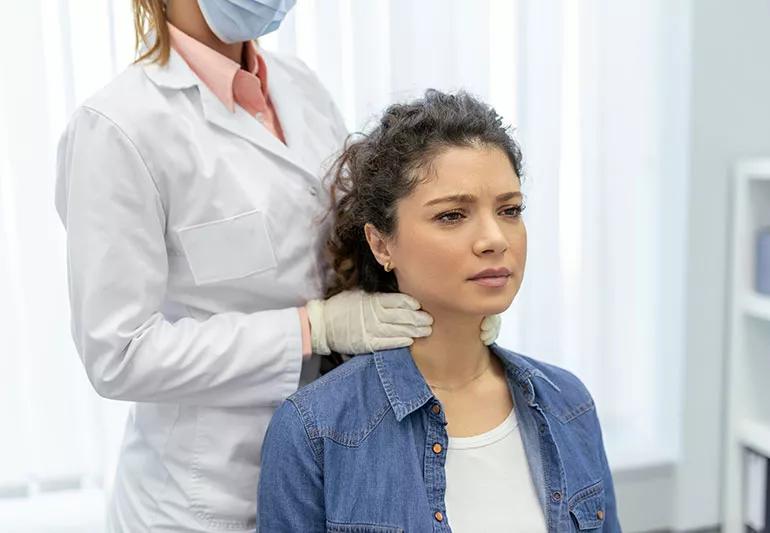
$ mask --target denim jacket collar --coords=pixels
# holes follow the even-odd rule
[[[408,347],[374,353],[374,360],[379,377],[396,418],[399,422],[407,416],[424,405],[434,396],[414,362]],[[557,391],[561,392],[559,388],[538,369],[521,356],[492,344],[490,348],[493,354],[500,358],[508,371],[509,379],[525,390],[525,394],[529,403],[533,403],[537,398],[536,388],[532,384],[532,377],[541,378]]]

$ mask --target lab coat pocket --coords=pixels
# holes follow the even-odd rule
[[[196,423],[194,440],[189,444],[192,454],[188,478],[188,493],[190,507],[210,531],[253,531],[256,519],[256,499],[262,436],[270,419],[273,409],[237,408],[210,408],[198,407],[196,411]]]
[[[178,230],[179,238],[196,285],[200,285],[245,277],[261,272],[276,268],[277,263],[273,247],[267,230],[264,213],[260,210],[254,210],[224,219],[186,227]]]

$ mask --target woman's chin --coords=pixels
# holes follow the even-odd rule
[[[487,316],[504,313],[509,308],[512,302],[513,298],[508,298],[496,301],[481,301],[473,302],[476,304],[465,307],[464,311],[468,314],[476,316]]]
[[[469,309],[472,308],[475,314],[481,314],[485,316],[502,313],[510,307],[515,297],[517,291],[507,290],[496,294],[477,294],[471,295],[465,300]]]

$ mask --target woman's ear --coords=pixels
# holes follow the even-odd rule
[[[381,265],[385,266],[391,262],[391,256],[385,239],[375,227],[371,223],[366,223],[364,227],[364,231],[367,242],[375,258]]]

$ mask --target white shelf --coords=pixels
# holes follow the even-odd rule
[[[751,449],[767,457],[770,457],[770,425],[753,420],[745,420],[740,424],[739,431],[739,439],[742,445]]]
[[[770,159],[766,158],[757,158],[755,159],[747,159],[740,162],[735,167],[737,176],[745,176],[749,179],[770,180]]]
[[[744,311],[745,313],[754,317],[770,321],[770,297],[756,292],[753,292],[746,295],[744,301]]]
[[[727,533],[743,533],[745,529],[743,518],[743,493],[746,481],[743,477],[743,458],[746,447],[770,457],[770,382],[770,361],[768,351],[770,344],[770,297],[749,289],[756,260],[755,232],[770,223],[770,158],[741,160],[735,167],[732,213],[731,272],[730,290],[733,296],[729,316],[729,341],[726,355],[725,390],[726,394],[725,431],[725,444],[722,467],[723,484],[722,499],[722,532]],[[745,320],[747,316],[757,320]]]

